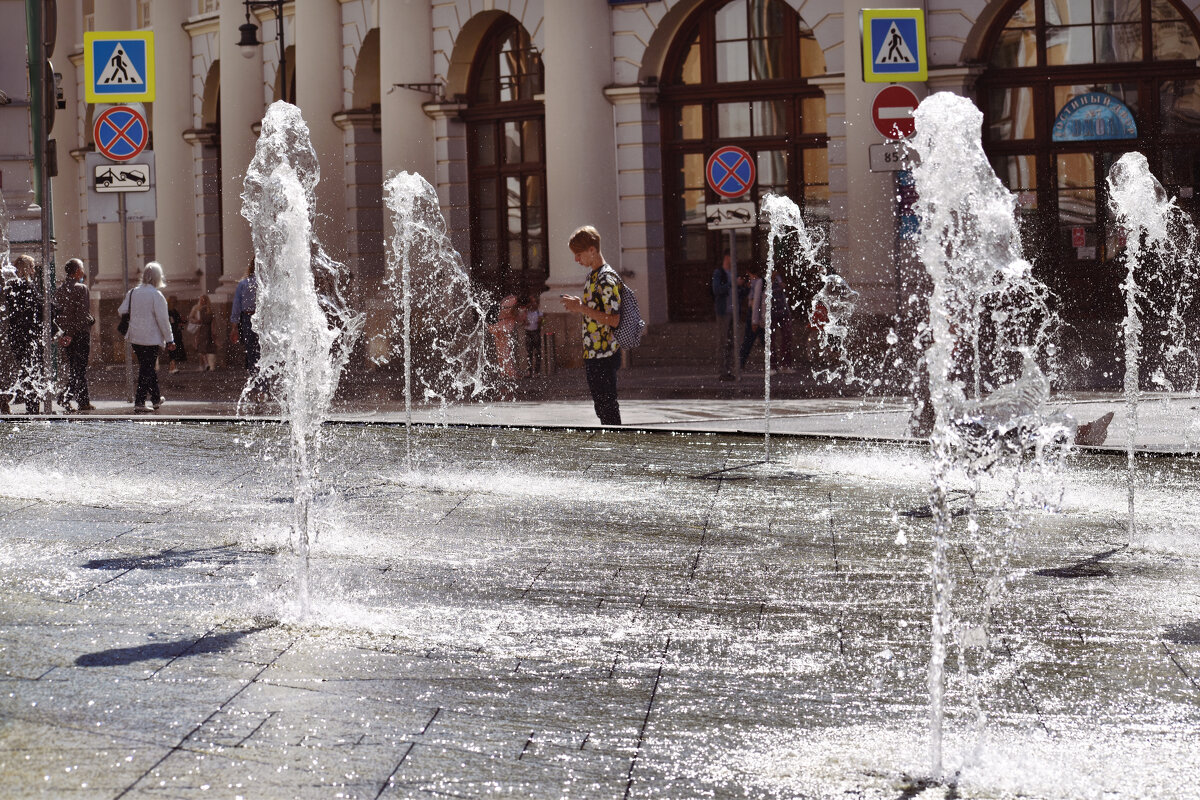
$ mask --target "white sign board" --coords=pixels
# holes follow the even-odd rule
[[[753,228],[756,223],[756,211],[754,202],[737,203],[706,204],[706,218],[708,230],[739,229]]]
[[[148,163],[124,163],[95,166],[94,177],[94,185],[95,191],[100,193],[119,192],[149,192],[152,188],[149,178],[150,172]]]
[[[895,172],[911,168],[919,164],[920,160],[916,152],[897,141],[869,145],[869,167],[871,172]]]
[[[137,162],[146,172],[144,188],[124,191],[115,189],[102,191],[95,181],[110,168],[116,177],[122,171],[129,173],[131,164],[113,162],[96,152],[85,153],[85,171],[93,179],[88,183],[87,200],[87,215],[89,224],[120,222],[118,197],[125,197],[126,222],[152,221],[156,219],[155,163],[153,151],[145,150],[139,155]],[[136,184],[136,179],[127,175],[125,182]]]

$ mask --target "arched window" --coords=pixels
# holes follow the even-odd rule
[[[1123,240],[1109,213],[1105,180],[1113,162],[1123,153],[1137,150],[1147,155],[1154,173],[1183,206],[1194,209],[1200,172],[1200,71],[1196,19],[1171,0],[1020,0],[1001,13],[983,51],[988,67],[977,83],[979,104],[985,113],[984,146],[999,177],[1018,195],[1025,245],[1044,278],[1063,300],[1063,310],[1083,341],[1094,343],[1097,377],[1112,371],[1117,330],[1124,309],[1119,287],[1124,272],[1117,257]]]
[[[788,195],[802,207],[810,224],[827,227],[829,198],[825,101],[820,89],[808,83],[807,78],[825,74],[824,56],[811,31],[784,0],[709,0],[689,19],[667,55],[659,98],[662,124],[668,309],[672,320],[704,319],[713,315],[709,279],[729,234],[707,231],[705,206],[721,199],[706,186],[705,165],[709,155],[723,145],[737,145],[751,152],[758,172],[751,196],[757,200],[767,193]],[[757,228],[750,235],[740,234],[739,263],[765,263],[766,241]]]
[[[543,63],[527,32],[515,18],[505,15],[485,34],[469,80],[468,109],[462,114],[468,125],[468,156],[471,218],[471,267],[473,280],[499,293],[541,293],[548,278],[543,88]]]

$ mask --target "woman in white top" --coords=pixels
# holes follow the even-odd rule
[[[127,294],[118,310],[121,315],[129,313],[130,319],[126,338],[130,343],[139,364],[139,372],[133,411],[146,414],[152,410],[144,405],[148,397],[157,411],[165,399],[160,393],[157,372],[157,361],[161,347],[165,346],[168,351],[173,350],[175,346],[168,314],[167,302],[160,290],[165,284],[161,265],[156,262],[149,262],[144,270],[141,283]]]

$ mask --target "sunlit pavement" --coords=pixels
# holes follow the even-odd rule
[[[988,476],[979,490],[979,535],[959,526],[951,553],[961,603],[976,603],[992,574],[1008,575],[1007,591],[994,609],[988,648],[967,661],[982,678],[983,734],[974,734],[973,685],[951,654],[946,766],[955,789],[931,785],[925,667],[929,654],[929,474],[923,446],[776,437],[766,464],[762,437],[570,429],[590,416],[589,404],[497,404],[507,425],[552,415],[559,429],[418,427],[411,443],[400,425],[335,425],[327,429],[311,569],[311,612],[301,613],[291,546],[292,489],[283,427],[248,423],[165,424],[170,403],[157,416],[82,425],[23,420],[5,425],[0,470],[0,671],[8,688],[0,700],[0,794],[6,797],[881,797],[1197,797],[1200,775],[1193,743],[1200,712],[1200,623],[1193,465],[1191,459],[1154,459],[1141,475],[1139,533],[1127,536],[1122,457],[1080,454],[1050,488],[1059,511],[1003,512],[1010,476]],[[640,424],[749,424],[750,407],[629,402],[626,413]],[[906,411],[828,408],[795,420],[878,432],[877,419],[901,420]],[[395,410],[345,418],[402,420]]]

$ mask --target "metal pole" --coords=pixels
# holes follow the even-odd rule
[[[286,102],[292,102],[289,96],[289,86],[287,72],[286,45],[284,35],[283,4],[283,0],[279,0],[276,4],[278,35],[280,50],[281,94],[282,99]]]
[[[51,244],[52,239],[51,186],[46,174],[45,158],[43,160],[42,169],[43,191],[43,199],[41,215],[42,233],[43,293],[43,308],[42,333],[44,346],[43,356],[44,411],[48,414],[53,412],[55,382],[51,380],[54,364],[54,346],[52,333],[51,314],[54,285],[54,268]]]
[[[737,275],[736,229],[729,229],[730,270],[731,290],[733,349],[733,369],[735,377],[740,379],[740,348],[739,344],[740,336],[739,315],[740,297],[738,288]]]
[[[123,277],[123,293],[128,298],[130,289],[129,285],[127,229],[125,192],[118,192],[118,214],[121,231],[121,257]],[[135,400],[135,389],[132,370],[132,350],[127,338],[124,343],[125,377],[127,395],[131,403]],[[130,298],[129,311],[132,316],[132,303]]]

